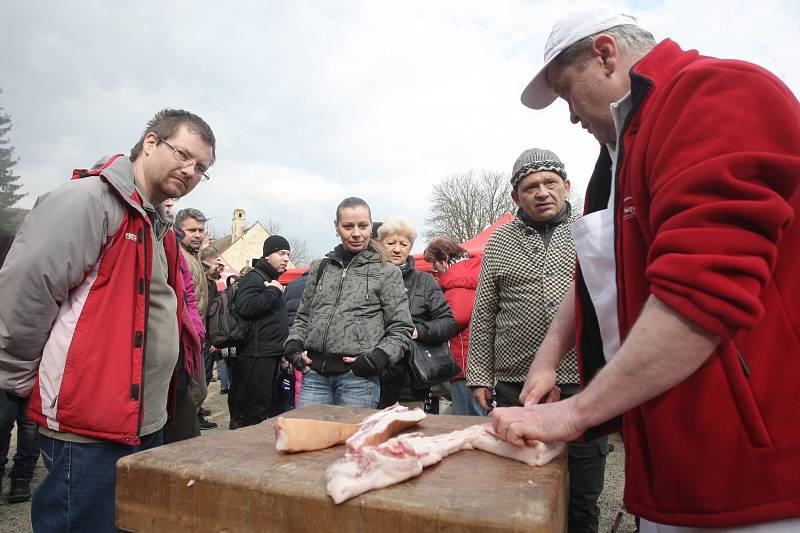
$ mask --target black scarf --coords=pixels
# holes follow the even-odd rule
[[[525,213],[521,207],[517,210],[517,217],[527,226],[536,230],[542,239],[545,249],[548,248],[551,236],[554,228],[568,221],[571,215],[571,207],[568,201],[559,212],[552,218],[546,221],[537,221],[531,218]]]
[[[334,251],[342,263],[343,267],[347,268],[354,257],[361,252],[352,252],[348,250],[341,244],[335,247]]]

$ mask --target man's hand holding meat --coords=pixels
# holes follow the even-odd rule
[[[566,400],[527,407],[496,408],[491,414],[493,429],[501,439],[517,446],[534,446],[539,442],[567,442],[578,438],[589,426],[581,422],[577,412],[576,402],[579,398],[575,396]]]

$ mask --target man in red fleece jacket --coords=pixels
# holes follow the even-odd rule
[[[575,286],[567,295],[533,362],[520,398],[527,407],[495,410],[494,427],[509,442],[570,440],[588,431],[621,429],[615,417],[621,414],[626,451],[625,505],[629,511],[642,517],[641,532],[693,531],[716,527],[732,531],[800,531],[800,419],[793,412],[800,386],[800,279],[794,266],[800,258],[800,225],[793,217],[800,204],[800,106],[795,96],[772,74],[752,64],[702,56],[696,51],[684,51],[669,38],[658,44],[630,15],[596,8],[572,14],[556,24],[546,46],[544,66],[524,91],[521,101],[530,108],[542,109],[559,97],[568,102],[571,122],[579,123],[603,145],[587,193],[585,215],[574,227],[578,264]],[[562,402],[536,405],[553,386],[556,363],[573,344],[578,346],[584,391]]]

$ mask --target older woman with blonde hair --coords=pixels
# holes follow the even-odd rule
[[[378,239],[388,254],[390,261],[401,270],[408,297],[408,302],[414,327],[412,338],[427,345],[441,345],[456,333],[456,324],[451,310],[436,280],[429,273],[416,271],[414,258],[410,254],[417,236],[415,227],[407,218],[400,216],[389,216],[378,229]],[[386,406],[398,401],[420,401],[427,397],[430,389],[412,389],[406,355],[401,361],[385,370],[381,376],[381,405]]]

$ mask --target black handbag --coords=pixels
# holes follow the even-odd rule
[[[446,342],[438,346],[427,345],[412,339],[412,344],[408,359],[412,388],[429,388],[447,381],[459,374],[461,370]],[[413,297],[419,273],[415,273],[409,296]]]
[[[412,386],[414,388],[429,388],[447,381],[459,374],[462,370],[455,361],[450,349],[446,343],[439,346],[430,346],[413,340],[408,362]]]

